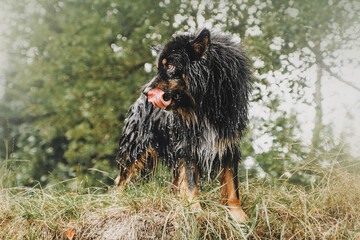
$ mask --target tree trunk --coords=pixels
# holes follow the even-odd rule
[[[321,60],[317,59],[317,64],[316,62],[317,70],[317,75],[315,85],[314,101],[315,103],[315,123],[313,131],[312,141],[312,145],[315,149],[319,147],[321,142],[320,135],[321,131],[323,127],[322,120],[322,106],[321,87],[321,83],[322,73],[323,69],[322,68]]]

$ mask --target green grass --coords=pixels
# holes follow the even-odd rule
[[[319,182],[308,189],[288,184],[276,185],[265,184],[263,180],[253,179],[248,183],[249,189],[245,189],[246,184],[241,185],[242,199],[242,204],[251,220],[246,224],[238,224],[230,218],[225,208],[219,204],[220,192],[218,183],[206,183],[202,188],[200,199],[203,211],[195,212],[190,208],[188,203],[173,195],[170,190],[171,179],[166,172],[161,171],[149,183],[129,183],[124,192],[119,192],[113,188],[109,190],[98,188],[79,188],[75,191],[66,190],[61,184],[43,189],[39,188],[10,188],[2,186],[0,190],[0,239],[66,239],[66,232],[71,229],[75,230],[75,239],[246,239],[360,239],[360,176],[348,174],[346,170],[335,166],[326,170],[317,169],[321,178]]]

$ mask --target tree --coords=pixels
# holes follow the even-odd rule
[[[168,1],[80,0],[26,0],[18,1],[2,0],[7,12],[6,24],[10,26],[7,37],[10,67],[7,73],[6,92],[0,104],[0,117],[3,122],[1,135],[11,144],[12,159],[27,160],[18,171],[17,178],[20,184],[31,185],[35,181],[45,184],[76,177],[92,186],[112,182],[110,176],[115,176],[115,163],[114,158],[127,109],[138,96],[141,86],[153,76],[155,59],[148,45],[161,45],[176,32],[194,31],[205,26],[227,32],[244,45],[254,65],[255,84],[252,105],[263,109],[264,113],[253,117],[253,124],[245,138],[242,150],[246,159],[249,155],[270,177],[277,178],[297,163],[293,161],[294,155],[304,160],[304,150],[297,138],[300,128],[294,111],[281,109],[284,93],[278,91],[277,87],[285,84],[294,99],[301,99],[303,88],[307,83],[305,78],[273,78],[278,73],[288,74],[305,71],[316,63],[316,53],[321,64],[320,79],[327,68],[331,70],[331,49],[340,49],[342,45],[331,38],[333,31],[344,33],[338,30],[356,16],[345,16],[347,20],[338,26],[336,16],[328,16],[338,10],[341,16],[350,11],[348,6],[343,8],[340,1],[331,4],[324,1],[279,1],[263,2],[258,0],[238,1],[211,1],[199,0]],[[252,145],[267,135],[273,145],[258,152]],[[294,54],[299,56],[303,64],[293,62]],[[313,31],[318,25],[323,33]],[[320,44],[316,45],[316,39],[321,39]],[[321,54],[314,50],[319,46]]]
[[[276,16],[277,21],[275,26],[273,21],[267,24],[284,40],[283,45],[293,53],[299,52],[300,59],[305,67],[302,71],[306,71],[315,65],[316,69],[316,74],[314,94],[315,116],[312,143],[314,148],[320,147],[322,141],[321,132],[323,128],[323,123],[322,119],[323,115],[322,102],[322,80],[325,72],[336,80],[340,81],[350,87],[360,91],[360,87],[353,83],[344,80],[333,71],[333,68],[337,68],[341,67],[341,63],[337,62],[340,51],[349,47],[355,48],[360,32],[357,25],[360,19],[359,6],[356,1],[342,1],[338,0],[332,1],[325,0],[315,1],[283,1],[279,0],[273,2],[265,8],[268,16]],[[286,60],[289,66],[296,64],[290,57],[292,55],[288,54]]]
[[[120,1],[116,3],[109,1],[56,1],[31,0],[19,2],[7,1],[7,6],[15,13],[12,20],[15,26],[12,30],[9,45],[12,69],[7,73],[7,87],[1,111],[3,119],[10,124],[16,142],[13,157],[17,159],[29,159],[27,174],[19,174],[20,184],[30,184],[35,179],[43,184],[60,179],[76,176],[89,179],[87,184],[94,185],[94,181],[113,182],[109,177],[100,173],[104,171],[114,173],[116,168],[114,158],[126,111],[137,96],[141,85],[150,79],[150,74],[144,71],[144,64],[154,61],[149,44],[162,42],[155,33],[166,26],[167,30],[161,33],[166,37],[166,32],[173,32],[168,27],[169,23],[164,15],[159,13],[164,6],[158,3],[135,1]],[[17,104],[19,109],[9,109],[8,106]],[[89,169],[100,169],[100,171],[89,171]],[[17,45],[12,42],[22,43]]]

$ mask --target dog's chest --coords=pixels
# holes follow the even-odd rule
[[[197,154],[200,162],[201,163],[206,166],[208,170],[212,169],[212,165],[216,157],[221,158],[225,150],[225,146],[223,141],[220,139],[218,134],[214,127],[213,127],[207,119],[204,119],[203,124],[200,126],[199,130]]]

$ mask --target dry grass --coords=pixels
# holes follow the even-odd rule
[[[54,187],[45,189],[33,188],[0,188],[0,239],[66,239],[66,232],[71,229],[75,230],[75,239],[246,239],[360,239],[360,177],[348,173],[343,169],[335,168],[321,172],[322,178],[316,186],[306,190],[302,187],[285,184],[281,186],[270,186],[255,180],[249,183],[249,192],[243,194],[243,206],[251,219],[245,226],[232,221],[224,207],[218,204],[219,190],[210,184],[204,186],[200,200],[204,211],[195,212],[189,208],[188,204],[172,194],[168,184],[162,180],[157,179],[145,184],[129,185],[127,189],[122,193],[112,190],[106,192],[102,189],[85,189],[81,192],[58,190]]]

